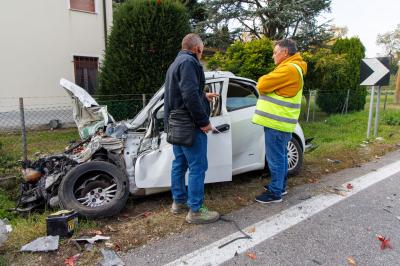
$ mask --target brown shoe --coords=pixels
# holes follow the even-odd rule
[[[219,213],[215,211],[209,211],[206,207],[202,206],[199,210],[198,212],[193,212],[191,209],[188,213],[186,217],[186,221],[189,223],[194,224],[203,224],[212,223],[218,221],[220,217]]]
[[[180,214],[185,212],[188,211],[189,208],[188,207],[186,204],[178,203],[174,201],[171,208],[171,213],[176,214]]]

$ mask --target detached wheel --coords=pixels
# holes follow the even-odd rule
[[[91,218],[107,217],[115,215],[120,212],[125,205],[129,195],[129,181],[125,174],[116,166],[110,163],[102,161],[91,161],[77,166],[70,171],[63,179],[60,185],[58,194],[62,206],[67,209],[72,209],[84,216]]]
[[[303,163],[303,152],[301,147],[299,143],[296,138],[292,137],[292,138],[288,143],[287,149],[288,163],[288,175],[292,176],[298,174],[298,173],[302,167]]]

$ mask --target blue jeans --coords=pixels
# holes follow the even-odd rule
[[[288,165],[287,148],[288,143],[292,137],[291,133],[276,130],[270,128],[264,127],[265,137],[266,158],[270,172],[271,177],[271,181],[267,187],[268,191],[269,191],[277,197],[281,197],[282,192],[284,192],[286,188],[287,182]]]
[[[176,145],[173,145],[173,151],[175,158],[172,163],[171,180],[171,189],[174,201],[178,203],[186,203],[190,207],[192,211],[197,212],[203,204],[204,196],[204,187],[205,173],[208,168],[207,153],[207,135],[199,130],[196,130],[196,134],[194,142],[192,146],[188,147]],[[187,190],[185,183],[185,175],[188,168],[189,168],[188,183]]]

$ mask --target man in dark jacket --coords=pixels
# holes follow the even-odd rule
[[[182,45],[182,49],[177,56],[175,60],[170,66],[166,74],[164,106],[164,117],[165,123],[168,127],[168,118],[171,110],[187,110],[196,125],[195,139],[193,145],[189,147],[177,145],[173,145],[173,151],[175,158],[172,163],[171,180],[171,189],[173,197],[173,201],[171,212],[175,214],[184,212],[190,209],[186,217],[187,223],[210,223],[219,220],[219,213],[213,211],[209,211],[204,205],[204,185],[205,173],[208,167],[207,156],[207,134],[212,128],[209,118],[210,111],[209,102],[218,95],[214,93],[206,93],[203,91],[205,83],[205,78],[203,68],[199,61],[201,58],[204,46],[200,37],[196,34],[188,34],[183,38]],[[188,184],[187,190],[185,183],[185,174],[189,167]]]

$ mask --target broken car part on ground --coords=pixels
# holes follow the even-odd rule
[[[21,185],[21,192],[16,209],[21,212],[29,212],[37,208],[50,207],[60,207],[74,210],[85,217],[99,217],[112,216],[121,211],[127,201],[129,193],[139,196],[147,195],[169,190],[170,182],[171,163],[173,159],[172,145],[166,142],[163,119],[163,106],[164,86],[159,90],[142,110],[131,120],[116,122],[108,112],[106,106],[100,106],[83,88],[63,79],[59,82],[73,100],[73,114],[81,139],[80,143],[72,144],[64,153],[40,158],[34,162],[27,162],[24,166],[25,179]],[[229,72],[206,72],[206,80],[205,91],[218,93],[220,95],[210,103],[211,113],[210,121],[218,131],[208,134],[208,159],[209,165],[205,182],[209,183],[231,181],[233,175],[265,168],[264,133],[262,127],[251,123],[251,118],[254,112],[258,96],[254,81],[236,76]],[[288,162],[289,174],[294,175],[301,169],[303,162],[303,153],[310,145],[306,144],[301,127],[298,123],[288,146]]]

